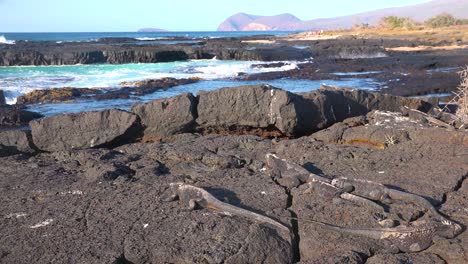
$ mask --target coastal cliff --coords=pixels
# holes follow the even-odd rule
[[[246,49],[249,43],[243,43],[241,39],[227,39],[199,40],[194,44],[175,44],[167,45],[151,42],[140,43],[137,39],[117,39],[109,38],[90,43],[86,42],[69,42],[65,43],[45,42],[29,42],[19,41],[14,45],[0,44],[0,66],[41,65],[65,65],[107,63],[112,64],[135,63],[150,63],[180,61],[191,59],[211,59],[216,58],[222,60],[257,60],[266,61],[289,60],[303,60],[311,57],[311,52],[307,50],[301,50],[286,46],[282,47],[260,46],[254,49]],[[178,39],[174,41],[185,41]]]

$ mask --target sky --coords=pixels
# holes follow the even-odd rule
[[[403,6],[427,2],[428,0],[332,0],[325,1],[321,0],[158,0],[27,0],[0,0],[0,32],[96,32],[119,31],[135,31],[141,28],[148,27],[160,28],[172,31],[213,31],[228,17],[239,12],[257,15],[274,15],[284,13],[290,13],[303,20],[340,16],[390,7]]]

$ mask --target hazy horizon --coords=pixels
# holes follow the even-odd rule
[[[253,2],[245,0],[235,1],[231,0],[217,1],[211,0],[189,1],[172,1],[161,3],[156,3],[150,0],[135,0],[131,2],[120,0],[103,0],[99,1],[85,0],[78,2],[47,0],[38,1],[32,0],[0,0],[0,32],[121,32],[134,32],[141,28],[158,28],[173,31],[215,31],[218,25],[224,21],[227,17],[240,12],[257,15],[275,15],[283,13],[289,13],[303,20],[341,16],[385,8],[410,5],[428,2],[428,0],[391,0],[355,1],[339,0],[317,3],[311,3],[305,0],[292,0],[287,2],[274,0],[261,0]]]

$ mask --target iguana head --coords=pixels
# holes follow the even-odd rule
[[[437,234],[442,237],[447,238],[453,238],[460,234],[463,230],[462,226],[452,221],[448,220],[441,220],[440,224],[441,223],[437,229]]]
[[[165,192],[161,195],[160,200],[164,202],[168,202],[176,200],[178,196],[178,189],[185,184],[182,182],[175,182],[169,184],[169,188],[167,188]]]

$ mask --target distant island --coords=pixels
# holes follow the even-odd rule
[[[142,28],[137,31],[138,32],[167,32],[168,30],[157,28]]]
[[[270,31],[275,30],[281,31],[320,30],[348,29],[356,25],[362,25],[364,24],[372,26],[377,24],[383,17],[390,16],[409,17],[419,22],[443,13],[447,13],[459,18],[464,19],[468,18],[468,0],[434,0],[426,3],[402,7],[389,8],[333,18],[325,18],[305,21],[298,18],[291,14],[283,14],[272,16],[261,16],[242,13],[238,13],[228,18],[218,26],[218,31],[259,31],[266,30]]]

